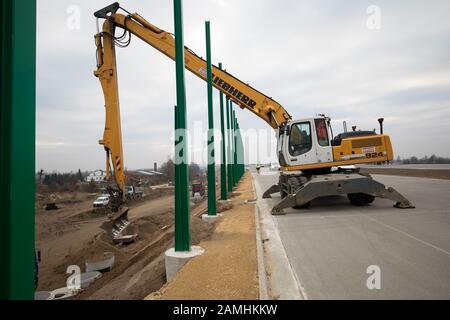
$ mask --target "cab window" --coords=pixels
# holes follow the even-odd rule
[[[282,150],[283,135],[279,135],[278,137],[277,144],[277,154],[279,154]]]
[[[310,151],[312,147],[311,130],[311,126],[309,122],[304,122],[300,123],[296,123],[291,126],[289,141],[289,151],[292,156],[296,156],[301,155]]]
[[[283,139],[283,135],[279,135],[278,137],[277,144],[277,153],[278,159],[280,159],[280,155],[282,152]]]
[[[325,120],[326,119],[315,119],[315,124],[317,137],[319,145],[324,147],[329,146],[329,141],[327,127]]]

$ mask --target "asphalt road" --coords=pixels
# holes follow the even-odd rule
[[[382,165],[367,165],[361,164],[357,166],[359,166],[362,168],[376,168],[397,169],[408,169],[427,170],[450,170],[450,164],[404,164]]]
[[[373,175],[375,179],[395,188],[416,205],[416,209],[408,209],[404,210],[393,208],[391,200],[377,199],[372,205],[365,207],[353,207],[345,197],[332,197],[314,200],[310,208],[300,210],[288,209],[285,216],[273,216],[290,263],[308,299],[450,299],[450,181],[420,178]],[[267,175],[267,169],[263,169],[260,175],[254,174],[255,182],[264,190],[277,181],[278,175]],[[380,289],[368,289],[367,280],[372,274],[367,274],[367,268],[374,265],[380,268]],[[271,206],[279,201],[279,196],[275,194],[273,199],[263,199]]]

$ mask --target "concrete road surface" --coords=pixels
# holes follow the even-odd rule
[[[450,164],[409,164],[379,165],[368,165],[360,164],[362,165],[357,165],[363,168],[375,168],[406,169],[428,170],[450,170]]]
[[[307,299],[450,299],[450,181],[420,178],[373,175],[375,179],[396,189],[416,205],[416,209],[401,210],[392,207],[392,201],[377,198],[372,205],[365,207],[353,207],[345,197],[330,197],[313,201],[311,208],[298,210],[288,209],[285,216],[273,216],[290,263]],[[278,175],[264,175],[271,173],[266,169],[259,174],[254,173],[255,183],[258,189],[263,191],[278,180]],[[378,267],[380,271],[380,289],[368,290],[367,281]],[[263,207],[271,207],[281,199],[275,193],[274,198],[261,200],[269,202]],[[377,285],[376,281],[372,278],[371,285]]]

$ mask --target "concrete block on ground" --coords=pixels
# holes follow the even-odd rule
[[[206,214],[203,214],[202,216],[202,220],[209,223],[212,223],[216,221],[223,215],[219,214],[215,215],[214,216]]]
[[[188,261],[195,257],[200,255],[204,253],[204,249],[198,246],[191,246],[191,250],[189,251],[176,252],[174,247],[169,249],[165,252],[165,259],[166,277],[168,282],[175,277],[175,276]]]

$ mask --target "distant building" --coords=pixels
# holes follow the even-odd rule
[[[149,186],[159,182],[164,176],[164,174],[154,170],[144,169],[142,170],[137,170],[127,171],[125,172],[126,180],[127,184],[131,184],[145,186]]]
[[[103,182],[106,180],[106,171],[101,170],[97,170],[91,173],[86,177],[86,181],[89,182],[94,182],[98,183]]]
[[[164,174],[155,170],[139,170],[135,172],[137,172],[137,173],[142,175],[145,176],[161,176]]]

